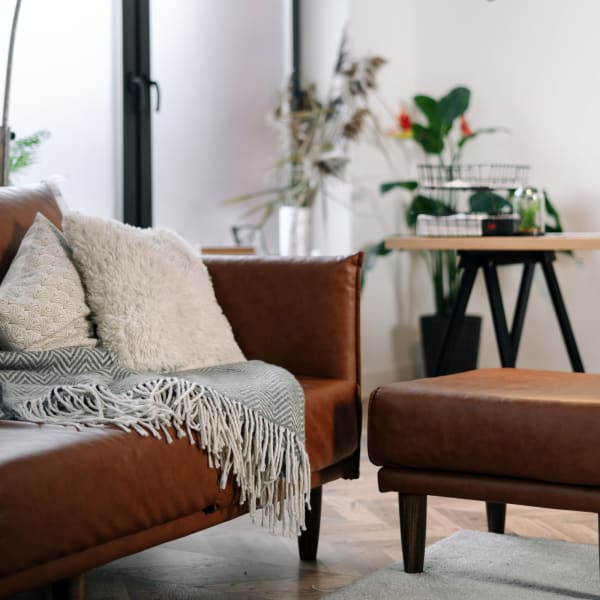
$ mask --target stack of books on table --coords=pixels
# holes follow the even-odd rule
[[[459,213],[454,215],[442,216],[418,215],[416,229],[416,236],[472,236],[495,235],[516,235],[519,220],[516,215],[491,215],[484,213]]]

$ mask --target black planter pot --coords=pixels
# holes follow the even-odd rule
[[[463,325],[452,353],[447,373],[455,373],[470,370],[477,368],[481,325],[482,317],[468,314],[464,319]],[[435,376],[435,370],[443,337],[450,318],[439,315],[423,315],[420,320],[422,349],[426,377]]]

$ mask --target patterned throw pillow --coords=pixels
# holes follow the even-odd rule
[[[74,263],[82,277],[102,345],[115,353],[124,365],[134,369],[162,372],[175,371],[243,361],[244,357],[235,340],[230,325],[217,302],[208,271],[196,252],[176,234],[167,230],[137,228],[114,221],[72,213],[64,217],[63,226],[66,238],[72,250]]]
[[[71,346],[95,346],[97,342],[93,337],[89,309],[85,301],[84,290],[78,273],[71,261],[69,249],[62,234],[48,219],[38,213],[22,241],[17,253],[5,277],[0,285],[0,346],[6,350],[41,350]]]

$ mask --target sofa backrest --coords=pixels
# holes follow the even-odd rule
[[[13,259],[26,232],[31,225],[38,211],[40,212],[58,227],[61,228],[62,214],[51,186],[46,183],[41,183],[34,186],[12,187],[0,187],[0,281],[3,279]]]
[[[344,257],[261,257],[208,256],[203,258],[211,276],[218,302],[231,324],[236,339],[247,358],[258,359],[284,367],[296,375],[360,381],[360,277],[363,258],[361,254]]]
[[[237,340],[247,357],[260,359],[283,366],[295,374],[355,381],[360,381],[360,362],[359,311],[361,255],[347,257],[326,257],[306,259],[292,259],[280,257],[261,258],[209,257],[204,258],[212,278],[217,298],[232,325]],[[34,186],[20,187],[0,187],[0,282],[4,277],[26,232],[39,211],[60,229],[62,214],[52,187],[45,182]]]

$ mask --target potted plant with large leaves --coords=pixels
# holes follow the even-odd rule
[[[471,96],[469,88],[458,86],[439,99],[424,95],[417,95],[412,99],[424,122],[414,122],[404,108],[399,111],[397,127],[390,135],[401,141],[411,140],[422,149],[427,164],[450,179],[460,170],[462,152],[466,144],[483,134],[492,133],[503,130],[492,126],[472,130],[466,118]],[[433,374],[442,340],[457,292],[460,277],[456,251],[429,251],[422,252],[429,271],[433,289],[435,314],[422,316],[420,321],[425,369],[428,376]],[[410,193],[410,201],[406,210],[406,222],[411,228],[415,227],[419,215],[445,216],[457,213],[459,197],[462,192],[452,188],[428,190],[417,180],[404,180],[382,183],[379,190],[383,195],[394,189],[402,189]],[[481,317],[467,314],[449,369],[452,373],[477,367]],[[512,211],[511,189],[505,197],[492,190],[476,190],[468,196],[468,209],[473,212],[498,213]],[[383,240],[366,248],[365,273],[374,265],[377,258],[391,253]],[[546,213],[550,221],[547,226],[547,231],[562,231],[558,214],[546,196]]]

